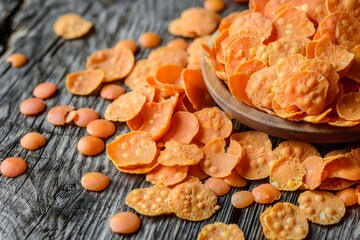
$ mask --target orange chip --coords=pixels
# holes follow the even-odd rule
[[[165,166],[175,166],[173,165],[185,166],[194,165],[200,162],[204,155],[201,149],[199,148],[194,144],[185,144],[174,141],[170,141],[165,143],[165,150],[162,151],[158,159],[158,162]]]
[[[342,45],[346,46],[349,51],[355,46],[360,44],[360,21],[356,18],[345,12],[336,12],[326,16],[323,20],[319,25],[317,30],[319,33],[320,38],[326,36],[330,38],[332,42]]]
[[[344,155],[339,155],[339,157],[326,162],[326,165],[324,170],[326,173],[327,178],[336,178],[334,177],[355,181],[360,180],[360,161],[358,160],[360,156],[360,148],[357,148],[348,153]]]
[[[303,182],[302,180],[306,173],[305,167],[303,163],[293,158],[289,157],[282,157],[275,162],[272,166],[270,170],[270,178],[269,182],[275,187],[280,190],[292,191],[296,190],[302,186]]]
[[[314,191],[306,191],[300,194],[298,201],[301,211],[305,214],[306,218],[315,223],[322,225],[330,225],[338,223],[344,217],[346,209],[343,202],[340,198],[329,192],[324,192],[318,191],[312,190]]]
[[[248,96],[246,92],[247,85],[250,78],[249,76],[243,73],[235,73],[237,74],[230,75],[228,79],[228,86],[230,91],[233,96],[250,106],[254,106],[254,105],[251,100]]]
[[[258,12],[250,11],[246,11],[246,12],[238,15],[235,19],[231,25],[229,29],[229,36],[234,36],[241,32],[242,30],[246,30],[255,32],[261,36],[265,39],[266,39],[271,35],[273,28],[271,21],[271,20],[264,16],[262,13]]]
[[[119,171],[131,174],[145,174],[151,171],[155,168],[160,164],[155,157],[153,161],[151,163],[144,165],[136,167],[130,167],[132,168],[126,167],[121,167],[117,165],[115,164],[117,163],[113,162],[115,166]]]
[[[325,77],[329,84],[329,85],[326,97],[326,103],[327,105],[333,102],[336,97],[336,95],[339,91],[338,83],[339,77],[339,76],[336,72],[335,68],[331,62],[327,62],[319,59],[306,59],[302,64],[300,71],[305,71],[309,70],[311,71],[315,71],[319,73]]]
[[[146,96],[145,96],[141,93],[136,91],[132,91],[122,95],[118,98],[114,100],[111,104],[109,104],[104,114],[105,119],[113,121],[117,121],[124,122],[132,119],[139,114],[146,101]]]
[[[346,12],[354,17],[358,19],[360,18],[360,2],[356,0],[349,1],[333,0],[326,0],[326,4],[327,8],[330,13],[342,12]]]
[[[301,162],[305,165],[306,173],[303,180],[304,184],[310,189],[308,190],[313,190],[317,188],[321,183],[323,179],[323,171],[325,166],[323,158],[316,156],[309,156],[311,157],[307,157],[304,161]]]
[[[295,8],[290,8],[278,13],[273,21],[274,35],[274,39],[276,40],[286,36],[297,37],[295,38],[302,37],[310,37],[315,34],[315,28],[312,22],[308,18],[304,12]]]
[[[357,183],[356,181],[346,180],[348,179],[336,178],[325,178],[322,182],[319,187],[320,190],[335,191],[337,191],[345,189]]]
[[[186,66],[188,61],[187,59],[187,55],[185,50],[178,48],[177,48],[160,47],[150,52],[148,56],[147,55],[147,60],[150,62],[154,69],[162,65],[169,64],[173,64],[178,65],[184,67]]]
[[[306,16],[311,19],[317,21],[315,22],[319,23],[329,14],[324,0],[291,0],[287,5],[288,8],[296,7],[306,13]]]
[[[294,140],[287,140],[289,141],[284,141],[277,146],[273,151],[277,158],[279,159],[283,157],[289,157],[297,160],[301,162],[305,160],[308,157],[315,156],[319,156],[320,158],[320,154],[316,148],[307,142]]]
[[[166,133],[162,139],[162,140],[166,142],[167,141],[173,140],[177,141],[181,143],[190,143],[194,137],[198,132],[199,128],[199,123],[196,117],[192,113],[181,111],[174,113],[171,119],[171,122],[169,130]],[[188,130],[191,129],[191,131]]]
[[[102,82],[104,78],[104,72],[100,70],[84,70],[86,71],[75,72],[67,75],[66,80],[66,86],[69,92],[76,95],[88,95],[92,93],[97,87],[99,87]]]
[[[199,181],[195,181],[193,182],[185,182],[178,185],[170,191],[169,196],[169,203],[171,211],[175,213],[179,218],[188,220],[193,221],[199,221],[207,219],[211,217],[219,207],[217,204],[217,196],[208,188]]]
[[[360,119],[360,92],[354,92],[346,94],[345,94],[340,97],[337,102],[336,107],[337,112],[340,117],[346,120],[355,121],[359,121]]]
[[[284,92],[286,99],[292,104],[296,105],[299,109],[303,111],[309,115],[316,115],[320,113],[324,109],[326,105],[326,99],[329,83],[325,77],[319,73],[314,71],[303,71],[294,74],[289,80]]]
[[[130,89],[134,90],[140,87],[147,86],[146,77],[147,76],[152,73],[153,67],[149,62],[148,60],[144,59],[143,59],[136,62],[131,72],[126,78],[124,82]]]
[[[107,155],[114,163],[116,165],[120,167],[136,167],[145,165],[151,163],[155,158],[157,154],[157,150],[156,143],[150,139],[152,138],[148,133],[140,131],[133,131],[119,136],[114,140],[106,146]]]
[[[315,50],[315,57],[322,60],[330,62],[334,65],[336,71],[339,72],[349,67],[354,57],[353,53],[347,51],[345,46],[333,44],[330,39],[330,38],[327,37],[323,37],[317,44]]]
[[[271,207],[267,208],[260,216],[260,221],[263,228],[263,233],[267,239],[303,239],[307,236],[309,229],[308,222],[305,216],[297,206],[287,202],[282,203],[280,202]]]
[[[309,59],[314,59],[315,57],[315,52],[316,46],[319,41],[320,40],[311,40],[313,41],[309,41],[306,46],[306,58]]]
[[[270,1],[268,0],[249,0],[249,9],[253,11],[260,12],[262,12],[263,14],[266,4]]]
[[[235,239],[239,240],[243,240],[245,239],[244,234],[240,228],[235,224],[226,224],[219,222],[215,222],[215,223],[206,225],[202,228],[200,233],[198,235],[197,240],[210,240],[214,239],[221,240]]]
[[[243,150],[242,156],[240,162],[236,167],[236,171],[243,177],[250,180],[253,180],[265,178],[269,176],[270,164],[277,159],[276,158],[272,151],[272,144],[267,134],[257,131],[249,131],[245,132],[232,134],[230,139],[239,142]]]
[[[186,166],[176,166],[178,165],[170,166],[165,166],[160,164],[155,168],[151,171],[146,174],[146,181],[150,182],[155,185],[159,185],[168,186],[174,185],[184,180],[187,176],[188,167]]]
[[[171,64],[167,64],[161,66],[156,69],[154,76],[155,80],[159,86],[169,86],[173,87],[175,91],[182,92],[183,90],[183,85],[181,80],[181,76],[184,68],[178,65]]]
[[[182,12],[180,18],[171,21],[168,27],[169,32],[174,35],[193,38],[195,37],[213,33],[216,29],[221,19],[219,15],[211,11],[202,8],[196,7],[186,9]]]
[[[267,51],[268,57],[269,55],[268,64],[271,66],[276,66],[278,61],[282,58],[287,57],[294,54],[300,54],[305,56],[305,46],[303,46],[295,41],[287,40],[278,40],[268,44]]]
[[[264,109],[271,110],[272,108],[273,93],[272,89],[274,82],[277,78],[277,74],[276,67],[267,67],[260,70],[252,74],[247,84],[245,91],[247,96],[250,98],[252,103],[260,110]]]
[[[360,66],[360,45],[358,45],[352,49],[351,50],[350,52],[354,54],[354,58],[352,63],[346,75],[348,77],[354,80],[358,83],[360,83],[360,70],[359,72]]]
[[[135,62],[135,58],[133,53],[130,49],[126,48],[115,48],[109,49],[102,50],[95,52],[87,59],[86,66],[87,69],[97,70],[98,69],[105,71],[104,82],[109,82],[121,79],[127,76],[131,71],[133,67]]]
[[[241,12],[233,12],[222,18],[218,28],[218,30],[220,33],[220,34],[225,31],[229,29],[229,28],[236,18],[246,10],[245,10]]]
[[[199,132],[194,138],[205,144],[213,139],[218,137],[227,138],[231,133],[233,129],[233,125],[231,121],[225,116],[224,112],[217,107],[211,108],[205,108],[201,110],[194,113],[195,116],[198,120],[200,125]]]
[[[148,188],[141,188],[132,190],[127,196],[124,202],[129,206],[134,209],[139,213],[148,216],[155,216],[172,213],[169,204],[169,199],[170,189],[164,186],[155,186]]]
[[[192,104],[195,110],[200,110],[206,107],[211,107],[215,106],[215,103],[213,99],[207,89],[201,72],[200,70],[189,69],[185,69],[183,72],[183,81],[185,89],[186,94],[188,99]]]
[[[81,16],[77,14],[73,13],[69,13],[59,17],[56,21],[53,26],[53,30],[55,34],[65,39],[74,39],[79,38],[87,34],[91,29],[93,25],[91,22],[85,19]]]
[[[170,128],[171,117],[175,107],[170,99],[168,99],[158,103],[151,102],[144,105],[142,109],[140,114],[142,114],[143,118],[143,124],[139,130],[147,132],[151,135],[153,140],[155,141],[161,138],[166,132]]]
[[[223,138],[215,138],[207,143],[203,148],[204,157],[199,163],[204,172],[213,177],[222,178],[230,175],[233,170],[240,160],[242,153],[242,149],[239,143],[235,141],[230,141],[230,145],[225,154],[225,149],[226,143]]]

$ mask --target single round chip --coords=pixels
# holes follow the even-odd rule
[[[301,187],[303,183],[303,177],[305,176],[306,172],[305,166],[299,161],[295,159],[287,157],[282,157],[275,162],[272,166],[270,170],[270,178],[269,182],[275,187],[280,190],[294,191]]]
[[[306,173],[303,180],[304,184],[308,187],[309,190],[313,190],[320,186],[321,183],[323,179],[323,173],[325,165],[324,160],[323,158],[316,156],[309,156],[311,157],[307,157],[304,161],[301,162],[305,165]]]
[[[132,190],[127,196],[124,202],[129,206],[134,209],[139,213],[148,216],[156,216],[166,214],[170,214],[172,211],[169,205],[170,189],[164,186],[152,186],[154,187],[136,189]]]
[[[66,86],[69,92],[76,95],[88,95],[92,93],[102,82],[104,78],[104,72],[100,70],[83,70],[85,71],[75,72],[68,75],[67,74],[66,81]]]
[[[219,208],[217,204],[217,196],[209,189],[199,181],[189,182],[182,183],[178,185],[173,189],[171,191],[169,195],[169,202],[171,211],[175,213],[179,218],[188,220],[193,221],[199,221],[207,219],[211,217],[215,212]]]
[[[272,144],[268,135],[264,133],[257,131],[248,131],[246,132],[236,133],[232,135],[230,139],[239,142],[243,150],[240,162],[236,167],[236,171],[243,177],[250,180],[253,180],[265,178],[269,176],[271,163],[275,161],[276,157],[272,151]]]
[[[306,191],[300,194],[298,201],[301,211],[305,214],[306,218],[315,223],[323,225],[330,225],[338,223],[344,217],[346,209],[343,202],[340,198],[329,192],[325,192],[319,191],[313,190],[315,191]]]
[[[267,239],[304,239],[308,235],[309,227],[308,222],[305,216],[302,212],[299,207],[287,202],[282,203],[277,203],[273,206],[268,208],[261,214],[260,219],[264,234]]]
[[[108,105],[104,114],[105,119],[112,121],[117,121],[124,122],[132,119],[139,114],[146,101],[146,96],[141,93],[136,91],[132,91],[122,95],[118,98],[114,100],[111,104]]]
[[[79,14],[73,13],[69,13],[59,17],[55,22],[53,26],[53,30],[55,34],[65,39],[74,39],[79,38],[87,34],[91,29],[93,25],[91,22],[85,19],[81,16]]]
[[[305,160],[308,157],[315,156],[319,156],[320,158],[320,154],[316,148],[307,142],[294,140],[287,140],[289,141],[284,141],[279,144],[273,151],[277,158],[279,159],[283,157],[287,157],[295,159],[301,162]]]
[[[217,107],[211,108],[205,108],[201,110],[194,113],[195,116],[199,121],[200,126],[199,131],[195,138],[205,144],[217,137],[227,138],[231,133],[233,129],[233,125],[230,119],[225,116],[224,112]]]
[[[148,62],[152,65],[152,69],[156,69],[158,67],[162,65],[171,64],[178,65],[184,67],[187,65],[188,61],[186,51],[182,49],[176,48],[160,47],[150,52],[148,56],[147,57]]]
[[[165,150],[162,151],[158,159],[158,162],[165,166],[176,166],[174,165],[185,166],[194,165],[200,162],[204,155],[202,150],[194,144],[183,144],[179,142],[174,141],[170,141],[165,143]]]
[[[152,138],[148,133],[140,131],[133,131],[119,136],[114,140],[106,146],[107,155],[117,166],[122,167],[136,167],[145,165],[151,163],[157,155],[157,150],[156,143],[150,139]]]
[[[128,48],[113,48],[111,49],[107,49],[94,52],[87,60],[86,65],[86,69],[97,70],[103,70],[105,74],[104,77],[103,82],[109,82],[121,79],[127,76],[131,71],[135,63],[135,58],[133,52]]]
[[[152,73],[153,69],[153,67],[151,63],[147,60],[143,59],[136,62],[131,72],[126,78],[124,82],[131,90],[134,90],[141,87],[149,85],[146,81],[146,76],[147,76]]]
[[[360,92],[354,92],[346,94],[345,94],[340,97],[337,102],[336,107],[337,112],[340,117],[346,119],[344,120],[359,121],[360,119]]]
[[[215,223],[206,225],[202,228],[200,233],[198,235],[197,240],[210,240],[214,239],[219,240],[243,240],[245,239],[244,234],[240,228],[235,224],[227,224],[219,222],[215,222]]]

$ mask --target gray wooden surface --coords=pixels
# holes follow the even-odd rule
[[[21,156],[28,162],[28,169],[25,174],[15,179],[11,179],[0,176],[0,239],[196,239],[197,234],[204,225],[218,221],[238,224],[243,230],[247,239],[262,239],[263,235],[259,220],[260,214],[267,206],[257,204],[242,210],[231,207],[230,200],[231,193],[218,199],[222,209],[206,221],[192,222],[181,220],[172,215],[157,217],[142,217],[142,226],[139,232],[127,236],[113,235],[108,227],[109,217],[119,211],[132,210],[125,205],[124,198],[131,189],[149,186],[144,176],[129,175],[118,172],[104,154],[94,157],[85,157],[76,151],[77,140],[86,134],[86,130],[74,126],[54,127],[45,120],[46,112],[36,117],[24,117],[18,110],[19,103],[32,95],[32,90],[39,82],[48,81],[56,83],[59,90],[56,96],[46,101],[47,109],[55,105],[64,104],[71,104],[77,107],[91,107],[103,114],[109,102],[100,98],[97,94],[87,97],[76,97],[67,92],[64,83],[64,77],[70,72],[84,69],[86,57],[96,50],[112,46],[118,40],[124,38],[136,39],[143,31],[154,31],[162,35],[164,44],[175,37],[167,33],[168,22],[178,16],[181,11],[192,6],[202,6],[201,0],[40,0],[0,0],[0,160],[10,156]],[[346,216],[340,224],[329,227],[322,227],[311,223],[309,239],[360,239],[360,225],[359,206],[347,208]],[[66,41],[55,36],[52,30],[52,25],[57,17],[68,12],[76,12],[95,23],[95,32],[85,39]],[[109,175],[112,181],[108,189],[100,193],[86,192],[80,185],[81,176],[88,171],[99,171]],[[19,138],[29,131],[39,131],[46,135],[48,142],[46,146],[36,151],[23,150],[19,145]],[[3,60],[12,52],[22,52],[31,58],[28,64],[21,69],[13,69]],[[223,15],[246,8],[246,4],[239,4],[228,1],[228,6]],[[283,193],[281,200],[296,203],[298,193]],[[331,149],[344,147],[344,145],[318,145],[319,150],[323,153]],[[148,50],[140,50],[136,56],[138,60],[147,56]],[[242,189],[251,189],[266,180],[253,182]],[[119,123],[117,134],[126,132],[127,128]],[[247,128],[236,122],[236,130],[241,131]],[[274,146],[281,140],[273,138]],[[232,192],[240,190],[233,188]]]

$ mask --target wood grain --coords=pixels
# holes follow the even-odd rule
[[[118,172],[104,154],[94,157],[86,157],[76,151],[77,140],[86,134],[85,130],[72,125],[64,127],[54,127],[45,120],[46,111],[37,117],[25,117],[18,112],[19,103],[32,95],[32,90],[39,82],[50,81],[56,83],[59,91],[53,98],[46,100],[47,110],[56,105],[63,104],[73,104],[76,108],[85,107],[92,107],[102,115],[109,102],[99,97],[98,92],[88,97],[73,96],[66,91],[64,80],[65,74],[84,69],[86,58],[95,50],[110,47],[118,40],[124,38],[136,39],[143,31],[155,31],[162,35],[164,44],[174,38],[166,32],[169,21],[179,16],[180,11],[193,6],[201,6],[203,0],[93,0],[34,0],[20,1],[0,0],[0,16],[7,16],[6,33],[9,37],[3,45],[4,51],[0,56],[0,160],[10,156],[20,156],[27,160],[28,166],[27,173],[13,180],[0,176],[0,239],[156,239],[196,239],[197,234],[205,224],[219,221],[238,224],[244,231],[247,239],[263,239],[259,218],[261,212],[268,206],[256,205],[243,210],[234,209],[230,204],[230,195],[220,198],[219,203],[223,208],[208,220],[200,222],[190,222],[179,219],[172,215],[157,217],[149,217],[141,216],[143,223],[140,231],[129,236],[113,235],[107,226],[109,217],[119,211],[132,210],[125,205],[124,200],[128,192],[134,188],[149,186],[144,176],[129,175]],[[55,36],[52,31],[52,25],[56,18],[67,12],[76,12],[95,23],[94,32],[85,39],[66,41]],[[342,223],[331,228],[312,225],[309,239],[360,239],[359,210],[357,206],[347,209],[347,216]],[[88,192],[82,189],[80,182],[82,175],[90,171],[99,171],[109,176],[112,181],[108,189],[99,193]],[[44,134],[48,140],[46,146],[36,151],[23,150],[19,145],[19,138],[29,131],[38,131]],[[20,69],[13,69],[3,60],[12,52],[21,52],[30,57],[29,63]],[[246,8],[244,4],[238,4],[228,1],[228,6],[223,15]],[[284,193],[281,200],[296,203],[297,193]],[[344,145],[318,145],[319,151],[324,152]],[[244,125],[234,121],[236,131],[249,130]],[[150,50],[140,50],[136,57],[140,59],[146,57]],[[117,134],[129,131],[124,124],[118,124]],[[265,180],[252,182],[242,189],[251,189]],[[3,7],[15,2],[20,5],[11,8]],[[282,140],[277,138],[272,138],[274,145]],[[233,188],[232,192],[240,190]]]

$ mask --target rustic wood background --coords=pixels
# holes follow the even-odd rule
[[[118,172],[104,154],[94,157],[86,157],[76,151],[77,140],[86,134],[86,130],[74,126],[54,127],[45,120],[46,112],[36,117],[24,117],[18,110],[19,103],[32,95],[32,90],[39,82],[50,81],[58,84],[58,93],[53,98],[46,100],[47,108],[61,104],[69,104],[79,107],[92,107],[102,115],[109,102],[95,94],[89,97],[78,97],[67,93],[64,83],[65,74],[83,69],[87,58],[93,51],[113,46],[116,41],[123,38],[137,39],[143,31],[153,31],[162,35],[164,44],[174,38],[166,32],[169,21],[179,16],[180,12],[189,7],[202,5],[202,0],[49,0],[0,0],[0,161],[6,157],[15,156],[23,157],[28,163],[27,173],[15,179],[0,177],[0,239],[187,239],[195,239],[201,228],[206,224],[218,221],[238,224],[244,232],[247,239],[264,239],[258,216],[269,206],[256,204],[242,210],[234,209],[230,203],[230,194],[241,189],[233,188],[231,193],[218,199],[223,209],[206,221],[192,222],[181,220],[172,215],[157,217],[142,217],[142,229],[134,234],[126,236],[112,234],[108,226],[108,218],[119,211],[133,210],[125,206],[124,199],[130,189],[149,186],[144,176],[131,175]],[[328,227],[311,224],[309,239],[360,239],[360,221],[359,206],[347,208],[346,216],[340,224]],[[52,25],[57,17],[68,12],[77,12],[94,23],[96,29],[88,38],[70,41],[66,41],[57,37],[52,30]],[[99,171],[110,176],[112,181],[110,187],[101,193],[88,192],[81,187],[80,180],[83,174],[90,171]],[[29,131],[37,131],[46,135],[48,142],[46,146],[36,151],[23,150],[19,145],[19,139]],[[25,66],[19,69],[12,69],[4,59],[13,52],[22,52],[31,59]],[[223,15],[247,8],[246,4],[234,3],[229,0]],[[293,193],[283,193],[281,200],[296,203],[298,192]],[[316,145],[322,154],[332,149],[345,147],[343,145]],[[266,180],[252,182],[242,189],[251,189]],[[136,54],[137,59],[145,58],[149,51],[141,50]],[[118,134],[128,131],[124,125],[118,124]],[[247,128],[235,122],[236,131],[242,131]],[[273,138],[274,146],[282,140]]]

